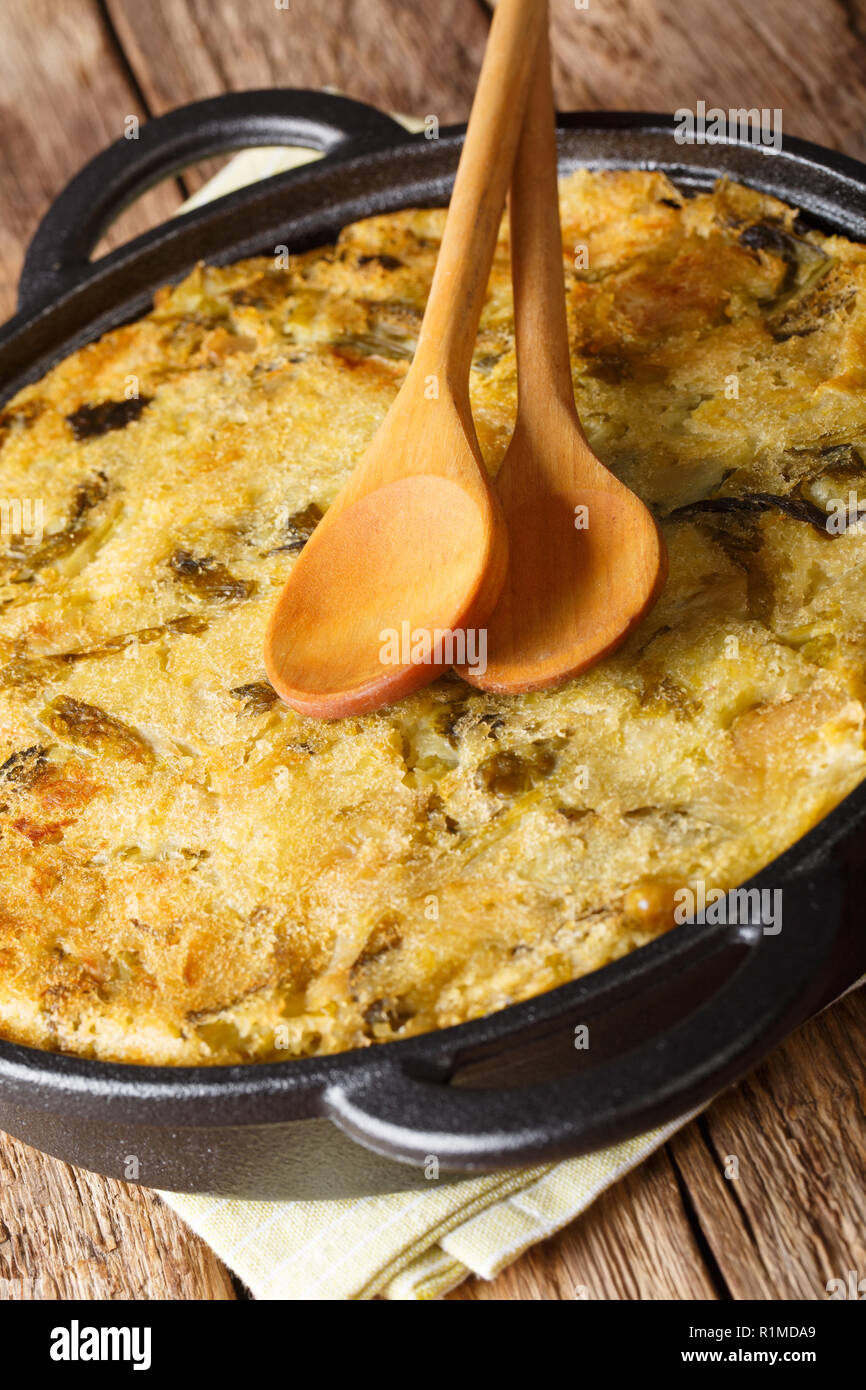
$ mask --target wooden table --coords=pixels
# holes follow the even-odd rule
[[[157,115],[181,103],[228,90],[270,86],[337,86],[351,96],[446,123],[466,118],[489,21],[489,7],[478,0],[290,0],[285,10],[266,0],[4,0],[0,17],[0,312],[11,313],[24,247],[46,205],[84,161],[123,133],[124,117]],[[822,1299],[828,1279],[866,1270],[866,1197],[862,1186],[866,1139],[866,996],[863,990],[806,1026],[739,1087],[730,1092],[557,1238],[532,1251],[491,1285],[473,1280],[452,1298],[572,1298],[580,1284],[596,1299]],[[585,11],[569,0],[554,0],[557,101],[561,108],[677,109],[703,99],[711,106],[783,108],[785,130],[866,158],[866,0],[689,0],[591,0]],[[11,1140],[0,1138],[0,1297],[230,1299],[245,1295],[210,1251],[151,1193],[70,1168]],[[122,218],[105,241],[112,246],[168,215],[211,172],[202,166],[153,190]],[[730,1157],[738,1158],[739,1177],[725,1177]]]

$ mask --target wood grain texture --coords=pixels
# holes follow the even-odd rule
[[[467,119],[488,31],[488,20],[478,0],[438,0],[434,3],[382,0],[288,0],[288,9],[278,10],[271,0],[160,0],[106,0],[110,16],[143,92],[155,112],[227,90],[272,86],[337,87],[350,97],[415,116],[436,115],[442,124]]]
[[[782,108],[784,131],[866,158],[866,4],[861,0],[724,0],[690,0],[686,7],[677,0],[591,0],[588,10],[576,9],[573,0],[552,0],[556,98],[560,109],[606,109],[673,111],[681,107],[693,108],[697,99],[721,108]]]
[[[164,1300],[189,1299],[230,1300],[236,1297],[228,1273],[209,1249],[153,1193],[73,1168],[5,1136],[0,1147],[0,1299],[131,1299]]]
[[[4,0],[0,17],[0,319],[14,311],[18,276],[26,245],[51,201],[86,161],[123,134],[125,117],[145,115],[107,32],[97,5],[90,0],[72,0],[60,6],[51,0]],[[113,246],[168,217],[180,204],[181,194],[172,180],[149,193],[120,220],[105,245]]]
[[[672,1152],[682,1161],[699,1219],[735,1298],[817,1299],[826,1297],[826,1282],[856,1268],[866,1274],[866,1194],[863,1181],[866,1137],[866,993],[847,998],[802,1029],[753,1073],[737,1092],[721,1100],[708,1113],[703,1131],[717,1172],[714,1182],[696,1150],[675,1139]],[[739,1178],[723,1180],[725,1192],[720,1193],[718,1176],[730,1156],[738,1160]],[[738,1251],[748,1251],[748,1259],[732,1258],[731,1242],[736,1230]]]
[[[557,1237],[532,1251],[492,1283],[471,1280],[451,1297],[463,1300],[573,1298],[580,1285],[590,1298],[819,1298],[829,1278],[866,1270],[863,1158],[866,1148],[866,996],[861,992],[809,1024],[750,1077]],[[103,9],[93,0],[3,0],[0,22],[0,311],[9,312],[25,243],[55,193],[84,160],[121,133],[124,115],[160,111],[222,90],[265,85],[332,85],[384,107],[454,121],[467,116],[488,25],[481,0],[289,0],[289,11],[276,11],[273,0],[107,0]],[[589,11],[577,11],[572,0],[553,0],[556,96],[559,107],[674,109],[700,99],[723,106],[783,106],[785,131],[866,155],[866,0],[690,0],[590,0]],[[10,1139],[0,1138],[0,1298],[232,1298],[232,1285],[218,1260],[152,1194],[75,1170]],[[180,195],[168,184],[131,209],[114,239],[172,211]],[[723,1176],[728,1154],[739,1158],[739,1179]],[[112,31],[121,41],[129,69],[112,41]]]

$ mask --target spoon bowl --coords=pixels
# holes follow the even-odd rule
[[[639,498],[610,474],[597,460],[568,417],[557,430],[551,429],[541,447],[558,449],[558,476],[547,489],[531,490],[537,448],[519,425],[510,448],[509,466],[497,483],[509,531],[509,569],[498,605],[487,622],[487,663],[484,672],[461,667],[461,675],[469,682],[498,693],[525,693],[562,683],[618,647],[660,593],[666,574],[664,547],[653,518]]]
[[[471,624],[475,610],[487,611],[483,580],[489,569],[489,518],[482,500],[448,478],[420,474],[399,479],[341,509],[329,529],[327,544],[308,545],[296,565],[295,582],[287,587],[273,616],[266,661],[268,675],[283,697],[299,712],[315,715],[338,700],[342,714],[356,714],[403,697],[430,681],[451,663],[436,653],[437,634],[446,634]],[[350,594],[350,605],[338,605],[335,595]],[[504,565],[500,554],[494,570],[497,580]]]

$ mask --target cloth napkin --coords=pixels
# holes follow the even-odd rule
[[[410,1301],[436,1299],[473,1274],[490,1280],[535,1243],[556,1232],[588,1208],[598,1196],[657,1149],[699,1112],[694,1111],[652,1132],[582,1158],[521,1170],[430,1184],[419,1190],[386,1191],[395,1167],[386,1161],[363,1155],[368,1186],[386,1194],[343,1199],[266,1202],[163,1192],[163,1198],[209,1245],[259,1300],[345,1300],[379,1298]],[[252,183],[321,157],[309,150],[263,147],[238,154],[180,210],[184,211]],[[332,1164],[347,1166],[362,1159],[337,1149]],[[422,123],[398,116],[409,131],[422,129]],[[587,1297],[587,1291],[576,1285],[574,1298]]]
[[[431,1182],[427,1188],[357,1198],[265,1202],[162,1192],[163,1199],[202,1237],[257,1298],[271,1300],[348,1300],[381,1297],[397,1300],[427,1300],[441,1296],[472,1274],[491,1279],[532,1245],[557,1231],[581,1213],[603,1192],[694,1117],[690,1114],[650,1133],[580,1159],[442,1183]],[[383,1160],[343,1153],[340,1161],[345,1168],[362,1160],[367,1181],[372,1163],[388,1182],[395,1166]],[[574,1298],[587,1297],[586,1289],[575,1287]]]

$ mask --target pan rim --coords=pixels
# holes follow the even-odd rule
[[[641,964],[676,955],[671,943],[693,940],[695,930],[709,936],[720,929],[684,928],[652,942],[595,971],[474,1020],[386,1044],[312,1057],[274,1061],[190,1066],[107,1061],[0,1040],[0,1080],[31,1084],[57,1097],[78,1090],[108,1101],[120,1094],[139,1100],[192,1100],[194,1095],[320,1092],[341,1074],[384,1067],[388,1059],[432,1063],[443,1070],[452,1065],[456,1054],[511,1037],[528,1027],[553,1025],[582,1002],[600,980],[611,986],[627,981],[639,957]],[[780,152],[734,138],[704,146],[704,160],[636,162],[625,157],[604,167],[683,169],[682,182],[706,180],[724,173],[713,160],[715,151],[745,150],[783,169],[790,167],[831,174],[866,195],[866,162],[799,137],[787,137]],[[328,177],[333,170],[363,171],[402,152],[428,147],[423,134],[407,135],[405,139],[345,158],[338,151],[290,173],[278,175],[173,219],[178,230],[207,225],[218,213],[249,205],[251,195],[269,184],[277,193]],[[758,887],[772,871],[774,885],[827,855],[834,844],[866,817],[866,784],[864,780],[796,842],[740,886]],[[559,136],[627,133],[671,138],[676,119],[668,113],[615,111],[559,113],[557,121]],[[87,275],[68,293],[84,295],[96,277],[125,264],[155,243],[165,223],[90,265]],[[36,321],[47,323],[63,301],[59,300],[21,311],[0,330],[0,342],[13,343]],[[457,150],[466,126],[443,127],[438,144],[440,150]],[[0,390],[0,405],[21,387],[19,382]],[[97,320],[87,342],[107,330]],[[53,360],[60,360],[75,348],[63,346]],[[45,373],[41,365],[33,379]]]

